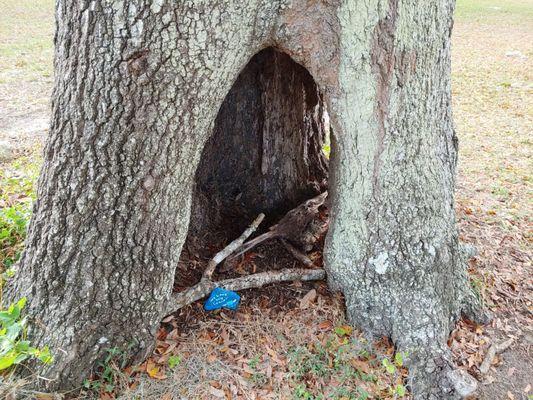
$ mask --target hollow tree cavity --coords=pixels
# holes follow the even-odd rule
[[[234,224],[237,232],[248,223],[249,219],[262,212],[266,214],[269,220],[282,215],[302,202],[324,191],[327,187],[328,162],[323,149],[329,130],[328,118],[323,96],[313,78],[306,69],[291,59],[288,55],[273,48],[267,48],[253,56],[236,80],[223,102],[215,120],[213,132],[204,147],[195,176],[195,187],[189,231],[191,235],[202,236],[207,230],[220,228],[221,224]]]

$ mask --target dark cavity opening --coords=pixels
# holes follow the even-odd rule
[[[263,232],[293,208],[327,189],[328,172],[327,145],[329,138],[329,121],[324,98],[310,73],[287,55],[272,48],[268,48],[256,54],[239,75],[220,108],[211,137],[205,145],[195,178],[195,187],[188,236],[183,249],[176,277],[177,290],[197,282],[209,258],[242,233],[254,218],[261,212],[267,214],[262,226]],[[262,260],[268,259],[270,265],[260,269],[275,269],[295,266],[295,261],[283,248],[272,243],[266,243],[253,251],[259,253],[268,253],[268,247],[272,247],[277,256],[263,254]],[[278,257],[287,258],[283,263]]]

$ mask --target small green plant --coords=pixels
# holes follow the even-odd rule
[[[254,356],[248,363],[248,365],[249,367],[254,370],[256,369],[258,365],[260,360],[260,356],[258,355]]]
[[[358,388],[358,395],[357,400],[367,400],[370,396],[370,394],[365,390],[361,388]]]
[[[6,370],[31,358],[37,359],[44,363],[51,363],[53,359],[47,346],[41,349],[31,346],[30,341],[26,340],[26,325],[27,321],[25,317],[22,317],[22,311],[26,303],[26,298],[21,298],[18,302],[11,304],[6,310],[0,310],[0,370]]]
[[[22,251],[28,223],[31,216],[33,202],[35,198],[34,184],[37,178],[39,169],[41,162],[39,157],[31,156],[33,157],[22,157],[16,160],[7,167],[0,170],[0,272],[13,266],[18,260]]]
[[[340,336],[348,336],[352,334],[353,329],[351,326],[347,325],[343,325],[335,327],[335,333]]]
[[[510,195],[510,191],[506,188],[502,186],[498,185],[494,185],[491,191],[494,195],[499,197],[501,199],[508,199]]]
[[[394,357],[394,361],[395,363],[398,367],[402,367],[403,366],[403,362],[404,356],[402,352],[396,352]]]
[[[102,361],[98,363],[98,366],[96,374],[96,379],[85,379],[82,386],[91,391],[109,393],[113,392],[119,384],[130,379],[123,372],[127,365],[129,360],[127,355],[128,353],[116,347],[106,349],[106,355]]]
[[[249,379],[254,385],[255,386],[260,387],[264,385],[268,382],[268,379],[265,373],[262,372],[258,369],[261,357],[257,355],[248,362],[248,367],[252,370],[252,374]]]
[[[382,362],[383,366],[384,366],[386,371],[390,374],[394,374],[396,372],[396,368],[392,362],[387,358],[384,358]]]
[[[0,253],[1,269],[7,269],[13,266],[20,256],[26,234],[27,225],[31,215],[31,201],[25,201],[12,206],[0,209]]]
[[[324,146],[323,144],[322,150],[327,159],[331,158],[330,157],[331,152],[331,148],[330,144],[325,144]]]
[[[169,368],[173,369],[178,366],[181,362],[181,357],[178,355],[171,355],[168,360],[168,364]]]
[[[293,398],[298,399],[317,400],[321,399],[344,400],[364,400],[370,397],[369,393],[362,386],[377,387],[378,379],[374,372],[378,370],[373,368],[373,360],[376,355],[369,353],[372,349],[368,344],[365,339],[354,337],[352,330],[349,326],[337,326],[331,335],[305,346],[297,346],[290,349],[288,353],[290,380],[293,387]],[[311,387],[308,382],[316,382]],[[374,365],[379,368],[380,364]],[[330,385],[333,381],[335,385]]]
[[[395,388],[393,393],[399,397],[404,397],[406,394],[406,390],[404,386],[400,384],[398,384]]]
[[[394,382],[400,381],[400,376],[398,372],[398,368],[401,368],[404,364],[404,358],[408,355],[403,352],[396,352],[392,361],[386,357],[382,360],[382,364],[386,372],[393,377]],[[406,388],[400,383],[396,383],[396,385],[392,385],[389,389],[390,393],[396,398],[401,398],[405,396],[407,392]]]
[[[307,389],[305,385],[301,384],[296,387],[294,391],[294,398],[296,399],[311,400],[315,400],[315,398]]]

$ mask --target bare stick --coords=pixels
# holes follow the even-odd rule
[[[217,265],[230,255],[236,250],[241,247],[246,239],[253,233],[254,233],[265,217],[266,216],[261,212],[248,228],[244,231],[240,237],[234,240],[228,245],[223,249],[216,254],[209,262],[205,270],[201,281],[205,283],[206,282],[210,281],[213,274]]]
[[[302,262],[305,266],[310,267],[314,266],[312,261],[307,255],[300,251],[286,240],[284,239],[280,239],[280,241],[284,246],[298,261]]]
[[[220,287],[234,291],[261,287],[273,283],[299,280],[300,281],[320,280],[325,278],[325,271],[322,269],[284,269],[277,271],[271,271],[254,274],[243,277],[228,279],[216,282],[210,281],[201,282],[193,287],[182,292],[173,295],[165,311],[165,315],[170,314],[185,306],[205,297],[216,287]]]
[[[232,291],[261,287],[273,283],[292,281],[302,281],[319,280],[325,278],[325,271],[322,269],[304,269],[298,268],[290,269],[290,268],[277,271],[270,271],[259,273],[237,278],[224,280],[216,283],[218,284],[216,285]]]
[[[165,310],[165,315],[170,314],[189,304],[206,297],[215,287],[221,287],[230,290],[240,290],[261,287],[272,283],[298,280],[303,281],[324,279],[326,272],[322,269],[285,269],[277,271],[269,271],[250,275],[243,277],[228,279],[216,282],[211,280],[217,265],[241,247],[245,241],[257,228],[263,220],[266,215],[260,214],[240,237],[233,241],[210,260],[200,282],[194,286],[180,293],[173,294]],[[309,258],[287,243],[294,250],[288,250],[294,254],[298,254],[297,258],[308,266],[314,265]],[[322,202],[326,195],[322,195]]]
[[[232,255],[229,260],[234,259],[250,250],[254,247],[266,240],[271,239],[275,237],[273,232],[269,231],[245,243],[240,247],[237,249],[238,251],[237,253]]]
[[[496,343],[491,345],[482,363],[479,368],[480,373],[483,375],[487,374],[494,359],[497,354],[502,352],[506,350],[513,342],[513,338],[498,344]]]

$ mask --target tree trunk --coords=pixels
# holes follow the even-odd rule
[[[462,311],[475,312],[455,227],[453,197],[457,143],[452,126],[450,95],[450,35],[453,1],[443,0],[406,2],[358,0],[349,1],[273,0],[182,2],[137,0],[81,2],[58,0],[53,115],[36,202],[24,253],[8,292],[10,299],[27,296],[33,324],[29,334],[36,345],[50,345],[56,359],[50,367],[37,366],[39,373],[52,380],[49,387],[76,387],[109,347],[120,347],[138,361],[152,350],[154,334],[171,294],[175,268],[187,234],[193,193],[194,202],[191,232],[201,230],[202,221],[218,218],[212,210],[237,205],[246,212],[287,207],[323,186],[326,165],[320,150],[327,127],[326,107],[331,117],[333,151],[330,165],[331,223],[324,252],[329,285],[345,294],[349,320],[373,335],[389,335],[401,350],[408,350],[413,392],[417,398],[457,398],[445,339]]]

